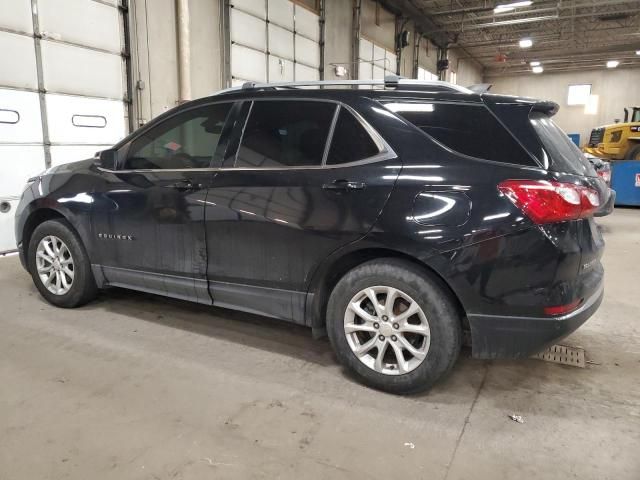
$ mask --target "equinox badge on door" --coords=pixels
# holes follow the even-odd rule
[[[98,233],[98,238],[106,239],[123,240],[133,241],[134,239],[133,235],[119,234],[114,234]]]

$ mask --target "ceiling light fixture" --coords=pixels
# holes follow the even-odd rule
[[[636,50],[635,54],[636,52],[636,55],[640,55],[640,50]]]
[[[504,4],[499,5],[494,8],[494,13],[502,13],[511,11],[517,8],[530,6],[534,2],[527,0],[525,1],[520,1]]]
[[[533,42],[531,38],[527,37],[520,39],[519,44],[520,48],[530,48],[533,44]]]
[[[608,68],[616,68],[619,64],[620,62],[616,60],[609,60],[611,61],[607,61],[606,66]]]
[[[531,67],[536,67],[541,65],[541,62],[539,61],[531,61],[530,64]]]
[[[532,72],[536,74],[542,73],[544,70],[542,66],[535,66],[532,68]]]

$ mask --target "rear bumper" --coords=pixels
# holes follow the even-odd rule
[[[604,285],[601,280],[594,293],[576,310],[566,315],[555,317],[525,317],[482,315],[468,314],[472,338],[472,352],[474,357],[487,359],[496,358],[519,358],[528,357],[543,350],[548,346],[563,338],[573,332],[594,314],[602,302],[604,291]]]

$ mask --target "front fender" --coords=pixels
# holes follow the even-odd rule
[[[15,219],[15,234],[18,247],[22,253],[27,249],[31,233],[41,222],[54,218],[64,218],[76,231],[85,247],[90,258],[93,258],[92,243],[91,213],[93,201],[91,191],[79,193],[68,184],[75,182],[67,182],[60,184],[61,179],[54,175],[48,175],[39,178],[28,188],[24,192],[17,208]]]

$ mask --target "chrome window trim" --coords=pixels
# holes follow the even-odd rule
[[[300,170],[316,170],[345,168],[384,161],[398,158],[394,152],[382,152],[374,156],[353,162],[331,165],[318,165],[290,167],[268,167],[256,168],[234,167],[206,168],[161,169],[114,170],[112,170],[101,167],[95,167],[102,172],[115,174],[126,173],[150,173],[165,172],[169,173],[182,172],[199,172],[201,173],[208,172],[212,173],[230,171],[277,171]]]
[[[321,165],[326,165],[329,153],[333,139],[335,129],[339,116],[342,106],[339,104],[336,106],[327,137],[327,139],[325,143],[325,147],[322,158]]]
[[[330,169],[345,168],[379,162],[399,158],[395,152],[384,139],[356,110],[340,101],[332,99],[304,98],[258,98],[239,99],[234,102],[250,101],[251,105],[244,122],[236,157],[238,153],[244,135],[244,131],[255,101],[314,101],[335,104],[339,107],[334,114],[333,122],[337,123],[337,116],[342,107],[354,115],[378,147],[380,153],[366,158],[351,162],[329,165],[325,164],[333,137],[333,130],[330,129],[329,135],[325,149],[325,154],[322,165],[267,167],[226,167],[167,169],[124,169],[112,170],[97,166],[98,171],[115,174],[123,173],[186,172],[213,172],[236,171],[273,171]]]

